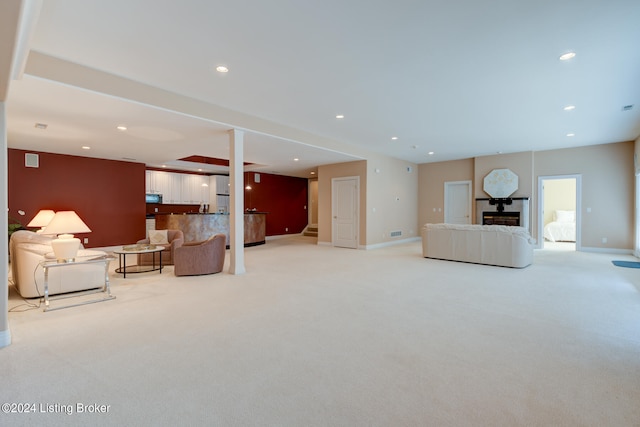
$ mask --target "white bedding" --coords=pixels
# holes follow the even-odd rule
[[[554,221],[551,222],[544,226],[544,238],[549,241],[553,242],[560,241],[568,241],[575,242],[576,236],[575,211],[556,211],[554,214]]]
[[[575,242],[576,237],[576,228],[575,223],[565,223],[555,221],[548,224],[544,227],[544,238],[549,241],[553,242],[560,241],[568,241]]]

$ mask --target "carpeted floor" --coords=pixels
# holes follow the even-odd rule
[[[523,270],[422,259],[419,242],[366,251],[317,246],[314,238],[295,236],[245,250],[247,274],[175,278],[169,266],[162,274],[110,275],[116,300],[44,313],[40,309],[9,313],[13,344],[0,351],[0,402],[37,404],[35,414],[0,414],[1,425],[155,425],[287,426],[640,426],[640,277],[636,270],[613,267],[610,255],[546,250],[536,251],[534,265]],[[104,413],[87,412],[88,405],[109,405]],[[9,307],[24,303],[11,288]]]

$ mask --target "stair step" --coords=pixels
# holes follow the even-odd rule
[[[310,236],[317,237],[318,235],[318,229],[317,225],[308,225],[306,229],[303,234],[305,236]]]

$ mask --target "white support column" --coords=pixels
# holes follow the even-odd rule
[[[0,252],[0,348],[5,347],[11,344],[11,337],[8,320],[8,273],[7,269],[8,263],[8,234],[4,232],[0,234],[0,246],[3,248]],[[8,186],[7,159],[8,155],[7,146],[7,126],[5,106],[5,102],[0,102],[0,164],[2,164],[2,172],[0,175],[0,187],[4,190],[2,194],[2,200],[0,203],[0,224],[8,224]]]
[[[241,274],[245,273],[244,256],[244,186],[243,173],[244,169],[243,150],[243,142],[244,132],[237,129],[232,129],[229,133],[230,155],[229,163],[230,169],[230,267],[229,272],[232,274]]]

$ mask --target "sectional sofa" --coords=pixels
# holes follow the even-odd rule
[[[519,268],[528,267],[533,261],[533,249],[535,242],[531,237],[527,229],[519,227],[496,225],[427,224],[422,228],[422,245],[424,257],[455,261]]]

